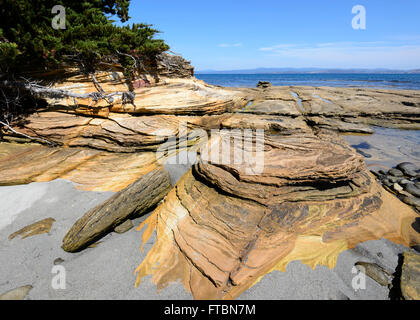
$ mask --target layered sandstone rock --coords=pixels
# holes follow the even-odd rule
[[[409,129],[420,129],[420,95],[418,91],[352,88],[337,88],[321,87],[317,88],[303,87],[291,87],[302,101],[303,108],[308,116],[320,116],[344,120],[346,122],[369,124]]]
[[[262,89],[219,88],[188,77],[188,68],[184,68],[186,79],[170,79],[174,73],[168,67],[165,77],[144,76],[133,81],[134,101],[78,99],[48,99],[48,107],[12,125],[15,130],[30,136],[45,138],[59,145],[54,148],[32,143],[0,143],[0,186],[61,178],[73,181],[83,190],[106,191],[120,191],[150,173],[162,169],[162,163],[171,155],[194,148],[201,159],[180,181],[145,223],[144,241],[156,230],[158,240],[138,269],[139,281],[146,275],[151,275],[160,289],[172,281],[181,280],[195,298],[235,298],[272,270],[284,270],[290,261],[299,260],[313,267],[320,265],[334,266],[339,253],[365,240],[385,238],[408,245],[420,243],[419,234],[411,227],[416,216],[411,209],[381,188],[367,169],[362,158],[332,131],[370,133],[369,124],[416,128],[420,122],[419,96],[418,92],[341,88],[274,87]],[[77,242],[77,249],[96,238],[95,224],[106,226],[100,232],[113,229],[121,221],[102,207],[91,212],[77,224],[65,240]],[[78,93],[98,92],[99,88],[88,76],[71,72],[54,87]],[[126,92],[130,89],[120,70],[96,72],[96,78],[104,92]],[[5,140],[16,141],[17,136],[4,131]],[[83,241],[76,240],[80,231],[87,231]],[[213,134],[207,142],[207,135],[213,129],[224,129]]]
[[[107,118],[95,118],[87,116],[82,116],[70,113],[49,111],[41,111],[26,118],[24,122],[15,125],[15,129],[24,134],[38,137],[42,137],[59,145],[67,147],[85,147],[112,152],[122,152],[131,153],[141,151],[154,151],[171,136],[178,136],[180,121],[177,117],[163,115],[134,117],[127,114],[109,114]]]
[[[133,81],[135,97],[133,101],[123,101],[121,94],[111,101],[104,99],[96,101],[90,99],[76,99],[70,98],[48,99],[49,105],[63,111],[71,111],[78,114],[100,117],[108,117],[110,113],[128,113],[137,115],[152,114],[192,115],[219,114],[230,111],[241,106],[245,101],[239,91],[226,90],[208,85],[194,78],[188,79],[177,79],[163,78],[156,84],[144,86],[140,84],[141,79]],[[79,74],[66,78],[55,84],[54,88],[65,90],[80,94],[98,92],[98,88],[89,76]],[[95,75],[102,89],[106,92],[128,92],[130,88],[121,72],[98,71]]]
[[[408,91],[381,91],[369,89],[336,88],[274,87],[261,91],[249,89],[225,89],[209,86],[200,81],[192,79],[167,79],[166,84],[136,90],[136,97],[133,104],[115,101],[111,104],[104,100],[96,102],[70,99],[49,100],[49,107],[13,124],[14,129],[25,134],[48,139],[60,145],[71,147],[86,147],[113,152],[155,151],[170,136],[178,136],[180,123],[186,123],[206,130],[223,126],[222,122],[229,118],[229,113],[236,112],[235,118],[226,121],[240,121],[245,127],[248,119],[254,119],[260,115],[259,127],[276,127],[275,122],[290,118],[298,118],[304,120],[312,127],[329,129],[341,132],[372,133],[373,129],[368,124],[405,128],[416,128],[420,126],[419,93]],[[64,87],[75,92],[94,92],[96,89],[91,79],[79,75],[68,78],[56,86],[60,88]],[[127,85],[120,80],[120,85],[108,79],[113,73],[105,72],[97,77],[105,91],[118,90],[127,90]],[[74,82],[78,85],[68,85]]]
[[[190,78],[194,76],[194,67],[190,63],[190,61],[185,60],[182,56],[174,54],[163,53],[157,56],[157,61],[156,72],[159,76],[173,78]]]
[[[0,143],[0,185],[7,185],[26,184],[32,182],[45,182],[60,178],[73,181],[78,189],[89,191],[120,191],[137,180],[144,175],[160,167],[156,159],[156,152],[147,152],[128,154],[112,153],[83,148],[53,148],[35,144]]]
[[[410,245],[419,243],[420,235],[410,226],[417,215],[408,207],[382,189],[368,171],[360,156],[338,137],[328,132],[302,132],[290,135],[281,131],[266,135],[263,148],[255,155],[259,137],[243,137],[243,147],[235,150],[235,134],[215,136],[209,142],[208,152],[203,152],[200,162],[178,182],[165,201],[139,229],[147,225],[142,241],[147,241],[155,228],[157,233],[157,242],[137,270],[139,283],[144,276],[151,275],[160,289],[172,281],[181,280],[196,299],[228,299],[235,298],[269,272],[276,270],[284,271],[290,261],[299,260],[313,267],[319,265],[334,266],[339,253],[363,241],[385,237],[399,243]],[[246,162],[236,161],[239,150],[243,152],[242,157]],[[247,147],[246,139],[256,142],[254,147]],[[220,158],[210,156],[216,147]]]
[[[246,91],[250,100],[254,100],[252,104],[246,107],[243,111],[247,113],[296,117],[302,115],[315,126],[326,128],[342,132],[371,133],[367,126],[370,124],[407,129],[420,129],[420,95],[418,91],[353,88],[309,87],[292,87],[273,87],[260,91],[247,89]]]

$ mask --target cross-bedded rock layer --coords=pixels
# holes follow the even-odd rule
[[[228,152],[234,159],[235,147],[221,149],[224,140],[232,141],[232,135],[221,135],[210,140],[208,154],[215,148],[221,148],[220,159],[216,160],[205,157],[185,176],[178,183],[168,196],[166,200],[140,228],[147,224],[143,238],[145,242],[155,228],[157,232],[157,242],[137,270],[139,283],[142,277],[151,274],[158,287],[163,288],[171,281],[181,280],[197,299],[228,299],[235,298],[269,272],[277,269],[284,271],[290,261],[299,260],[313,267],[320,265],[334,266],[339,253],[363,241],[384,237],[406,245],[412,245],[420,242],[420,235],[410,226],[416,215],[411,209],[383,191],[369,172],[360,156],[337,136],[330,133],[309,131],[289,135],[279,132],[265,136],[264,152],[258,156],[265,158],[263,171],[257,175],[249,174],[246,164],[223,163],[224,152]],[[255,150],[243,148],[243,159],[251,159]],[[259,161],[255,158],[252,166]]]
[[[147,88],[136,82],[134,103],[66,99],[50,100],[47,108],[13,125],[13,129],[30,136],[41,137],[60,145],[54,148],[33,144],[0,143],[0,184],[7,185],[64,178],[74,181],[84,190],[119,191],[161,166],[161,160],[170,154],[155,154],[171,135],[176,138],[166,147],[175,153],[205,143],[190,139],[196,129],[208,134],[211,129],[233,129],[214,134],[199,154],[200,160],[175,186],[164,201],[145,222],[144,242],[156,228],[158,240],[138,269],[138,280],[147,275],[153,275],[154,282],[161,288],[173,281],[181,280],[197,299],[235,298],[272,270],[284,270],[290,261],[299,260],[311,266],[322,265],[333,267],[340,252],[365,240],[385,238],[408,245],[420,243],[419,235],[412,227],[416,214],[407,206],[381,188],[367,169],[361,157],[333,131],[370,133],[369,124],[407,128],[420,128],[419,92],[345,88],[273,87],[262,89],[230,89],[211,86],[195,79],[162,79],[159,83]],[[60,82],[57,87],[82,93],[98,90],[86,76],[74,75]],[[105,91],[128,91],[120,73],[102,72],[95,76]],[[259,154],[255,152],[262,138],[258,134],[243,136],[246,129],[265,130]],[[8,131],[3,138],[15,141]],[[210,156],[217,149],[220,158]]]

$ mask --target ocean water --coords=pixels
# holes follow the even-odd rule
[[[259,81],[268,81],[277,86],[320,86],[343,87],[361,87],[376,88],[399,89],[420,90],[420,74],[196,74],[197,79],[203,80],[208,84],[230,87],[255,87]]]
[[[371,135],[351,135],[347,134],[342,136],[346,141],[357,150],[362,150],[365,160],[369,167],[384,166],[390,168],[402,162],[412,162],[420,165],[420,130],[402,130],[398,129],[377,127],[373,127],[375,132]]]

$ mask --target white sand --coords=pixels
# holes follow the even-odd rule
[[[0,294],[21,286],[30,285],[34,286],[25,299],[159,299],[172,300],[193,298],[180,283],[174,283],[159,293],[150,279],[145,279],[138,288],[134,288],[135,276],[133,272],[145,256],[155,240],[151,239],[145,246],[145,253],[139,252],[141,233],[134,228],[124,234],[113,233],[106,236],[98,246],[73,254],[64,252],[60,247],[62,239],[68,229],[88,210],[110,197],[113,193],[84,192],[76,190],[71,182],[59,180],[46,183],[37,183],[16,187],[0,187],[1,202],[6,204],[6,211],[1,208],[0,215],[3,226],[0,230]],[[376,262],[392,273],[397,266],[398,254],[408,249],[385,240],[362,243],[355,249],[342,253],[334,270],[318,266],[315,271],[298,261],[290,263],[285,273],[274,272],[266,276],[257,284],[241,295],[240,299],[388,299],[388,290],[367,277],[366,290],[354,291],[351,285],[354,275],[350,271],[357,261]],[[23,240],[18,237],[12,240],[7,240],[10,234],[27,225],[49,217],[56,220],[49,234],[38,235]],[[61,264],[66,270],[66,290],[54,290],[51,285],[53,277],[52,268],[57,257],[65,260]],[[134,221],[136,226],[146,218],[142,217]]]
[[[13,222],[18,214],[23,211],[31,207],[34,203],[40,199],[45,196],[48,187],[46,183],[30,183],[32,184],[25,185],[5,187],[0,188],[0,200],[1,204],[0,211],[0,230]]]

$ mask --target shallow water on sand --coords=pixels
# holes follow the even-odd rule
[[[365,160],[369,167],[383,166],[388,168],[393,167],[402,162],[412,162],[420,165],[420,131],[416,130],[406,130],[374,127],[375,133],[371,135],[345,135],[342,137],[365,157]]]

